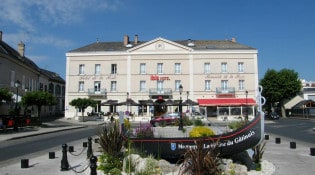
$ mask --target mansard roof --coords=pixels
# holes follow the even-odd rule
[[[255,50],[257,49],[235,42],[237,41],[225,40],[193,40],[190,39],[186,40],[178,40],[170,41],[176,43],[177,43],[186,47],[190,47],[194,50]],[[139,41],[136,43],[129,42],[129,47],[125,46],[123,42],[98,42],[87,45],[70,51],[68,52],[89,52],[110,51],[126,51],[130,49],[141,45],[151,41]]]

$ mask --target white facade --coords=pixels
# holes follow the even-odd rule
[[[258,71],[257,50],[253,48],[239,44],[234,41],[229,41],[225,40],[221,41],[194,41],[190,40],[184,41],[171,41],[163,38],[159,38],[146,42],[139,43],[136,35],[134,43],[129,42],[129,37],[125,37],[123,42],[111,42],[95,43],[66,53],[67,62],[66,71],[66,80],[65,117],[69,118],[78,116],[78,114],[75,108],[69,105],[70,101],[77,98],[92,98],[102,103],[109,99],[121,102],[126,101],[128,92],[130,98],[137,102],[150,99],[156,100],[160,97],[167,99],[177,100],[181,98],[183,101],[188,98],[194,101],[201,99],[226,98],[250,98],[255,99],[258,87]],[[95,109],[89,108],[84,112],[90,112],[93,110],[106,112],[110,111],[109,106],[100,106]],[[128,110],[137,114],[139,107],[133,106]],[[127,106],[118,106],[116,111],[126,111]],[[177,87],[181,84],[184,92],[180,95]]]

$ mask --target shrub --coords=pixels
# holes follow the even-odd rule
[[[233,130],[235,130],[245,125],[246,123],[246,121],[232,121],[234,122],[230,122],[228,125],[229,128]]]
[[[196,149],[187,149],[185,153],[184,154],[183,162],[180,168],[180,173],[178,174],[186,174],[207,175],[217,175],[222,173],[222,171],[219,167],[222,162],[220,157],[219,156],[219,151],[218,142],[215,143],[215,145],[205,149],[204,147],[205,141],[202,139],[198,139],[200,140],[196,140]]]
[[[202,137],[211,136],[215,134],[213,130],[211,128],[204,126],[197,126],[199,127],[195,127],[190,131],[189,136],[190,137]]]
[[[204,124],[200,119],[196,119],[194,122],[194,125],[197,126],[204,126]]]
[[[98,169],[103,171],[106,175],[107,174],[113,171],[117,171],[114,169],[118,169],[120,173],[121,171],[122,165],[122,161],[120,157],[115,156],[105,153],[99,157],[99,163]]]
[[[151,125],[152,124],[146,123],[144,124],[140,124],[140,126],[139,127],[135,129],[135,136],[138,138],[143,138],[154,137],[154,130]]]
[[[98,134],[100,139],[99,138],[99,143],[102,148],[103,152],[111,155],[118,156],[120,153],[121,155],[121,150],[123,146],[125,141],[122,134],[121,135],[119,124],[116,120],[114,123],[111,123],[99,128]]]
[[[125,129],[130,130],[131,126],[130,121],[129,120],[125,118],[124,121],[124,125]]]

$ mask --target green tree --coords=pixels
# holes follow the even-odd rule
[[[9,89],[4,88],[0,88],[0,105],[3,101],[10,102],[12,99],[13,94],[8,90]]]
[[[276,103],[281,108],[281,112],[283,117],[285,117],[284,102],[291,99],[300,93],[302,88],[302,84],[299,78],[298,73],[293,70],[289,69],[283,69],[279,71],[274,70],[272,69],[268,69],[263,78],[263,79],[260,80],[260,84],[263,88],[262,94],[266,99],[266,107],[271,110],[271,109]]]
[[[90,106],[95,107],[96,105],[96,101],[92,99],[88,98],[79,98],[75,99],[72,99],[74,100],[70,101],[69,105],[74,106],[74,107],[79,109],[82,113],[82,116],[84,122],[84,112],[86,108]]]
[[[27,92],[22,98],[22,104],[25,108],[25,109],[30,106],[37,106],[38,111],[38,124],[41,125],[41,117],[40,115],[42,106],[51,106],[56,104],[56,98],[50,93],[42,91],[34,91],[32,92]]]

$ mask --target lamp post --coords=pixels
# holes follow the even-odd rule
[[[14,122],[14,130],[17,130],[18,128],[17,122],[18,110],[18,89],[20,85],[20,81],[18,80],[16,80],[15,84],[14,84],[16,88],[16,96],[15,107]]]
[[[248,119],[248,98],[247,100],[248,95],[248,91],[247,90],[245,91],[246,95],[246,111],[245,120],[247,123]]]
[[[183,90],[183,86],[181,85],[179,85],[180,100],[179,101],[179,111],[180,115],[179,126],[178,130],[183,130],[183,125],[182,110],[182,99],[181,95]]]

